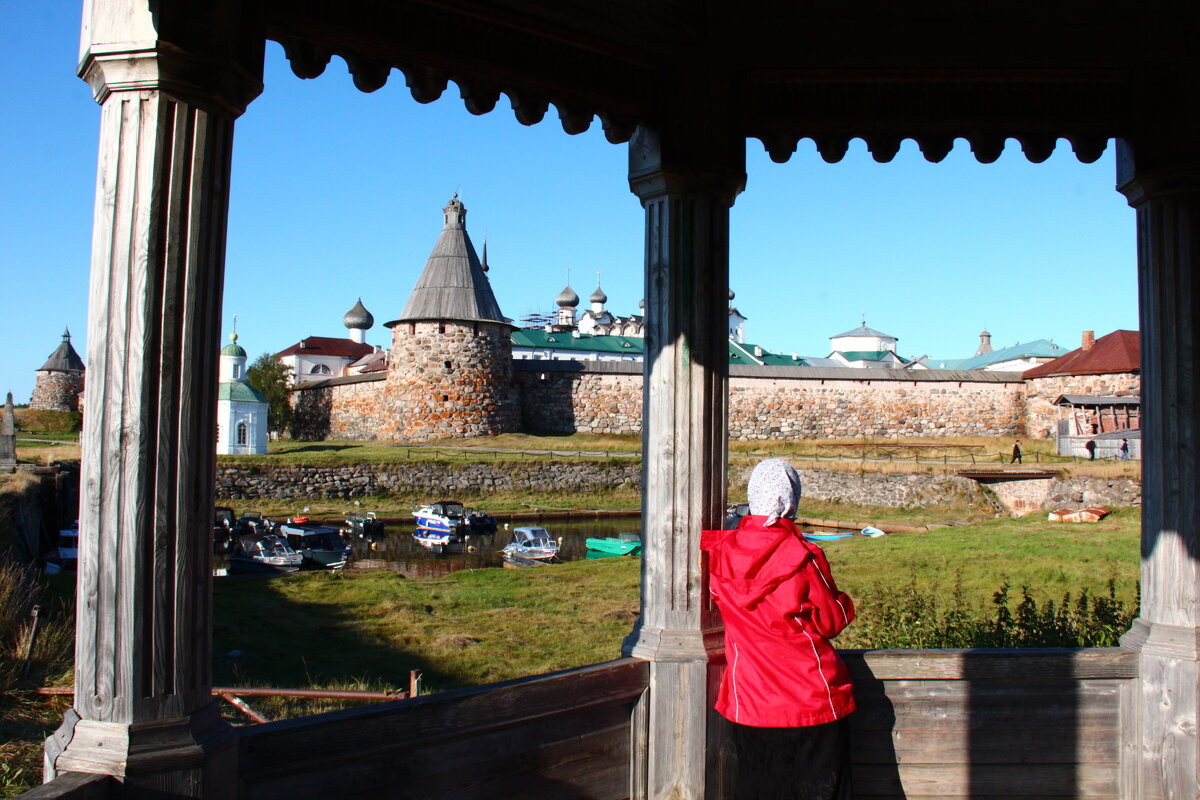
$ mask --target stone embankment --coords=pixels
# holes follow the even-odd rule
[[[425,494],[434,499],[466,492],[492,491],[569,492],[601,491],[625,487],[639,487],[641,483],[640,464],[636,462],[615,464],[597,463],[459,464],[432,462],[414,462],[399,464],[365,464],[318,466],[219,466],[216,487],[218,497],[236,499],[282,498],[357,498],[397,492]]]
[[[216,489],[218,497],[233,499],[314,498],[357,498],[389,493],[419,493],[433,498],[471,492],[588,492],[641,487],[640,463],[551,462],[507,464],[453,464],[432,462],[314,466],[219,466]],[[842,472],[818,469],[800,469],[805,497],[854,505],[908,508],[957,501],[984,504],[1004,503],[1004,495],[984,488],[975,480],[952,475]],[[1092,505],[1127,506],[1140,502],[1141,485],[1133,479],[1079,477],[1063,480],[1024,481],[1020,511]],[[730,477],[732,486],[744,487],[751,467],[737,469]]]

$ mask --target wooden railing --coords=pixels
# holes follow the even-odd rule
[[[555,674],[241,728],[239,751],[240,800],[303,800],[307,798],[406,797],[505,800],[521,798],[619,800],[629,798],[641,769],[631,769],[631,749],[643,734],[635,708],[648,686],[648,663],[627,658]],[[1131,740],[1132,703],[1138,688],[1136,654],[1120,648],[1095,649],[876,651],[843,651],[854,680],[859,710],[851,717],[855,798],[921,800],[992,797],[1109,800],[1134,797],[1131,773],[1121,767],[1122,742]],[[108,800],[111,778],[68,774],[23,796],[30,799]],[[735,755],[725,750],[719,762],[727,768]]]
[[[911,800],[992,797],[1017,798],[1133,798],[1119,759],[1126,728],[1132,724],[1131,704],[1138,687],[1136,654],[1118,647],[1075,650],[1018,650],[851,651],[843,653],[853,676],[859,709],[852,718],[855,797]]]
[[[639,660],[625,659],[561,673],[243,728],[238,752],[241,799],[302,800],[309,798],[373,798],[402,796],[472,800],[508,798],[587,798],[619,800],[629,797],[631,722],[634,706],[648,684],[648,664]]]

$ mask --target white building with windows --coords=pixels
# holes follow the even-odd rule
[[[268,425],[268,403],[260,392],[246,382],[247,353],[237,342],[237,333],[232,333],[231,343],[222,348],[219,361],[219,383],[217,409],[217,454],[263,454],[267,453]]]

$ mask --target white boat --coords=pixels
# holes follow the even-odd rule
[[[513,541],[504,547],[500,552],[506,557],[517,557],[542,560],[553,558],[559,552],[560,542],[553,539],[545,528],[539,527],[518,527],[513,529]]]

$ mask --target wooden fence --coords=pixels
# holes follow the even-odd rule
[[[623,800],[640,797],[630,763],[631,744],[645,729],[637,704],[648,686],[648,665],[640,660],[625,659],[556,674],[242,728],[239,749],[239,800],[305,800],[309,798],[421,798],[425,800]],[[1119,648],[1102,649],[874,651],[843,652],[854,679],[859,709],[852,718],[855,798],[877,800],[961,800],[998,797],[1109,800],[1133,797],[1132,776],[1121,767],[1122,741],[1127,740],[1137,676],[1135,653]],[[66,775],[24,797],[90,800],[121,796],[111,779]]]

